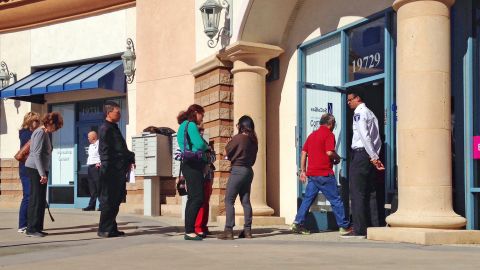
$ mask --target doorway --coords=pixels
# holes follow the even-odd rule
[[[354,92],[358,93],[362,98],[366,106],[374,113],[378,120],[379,130],[382,143],[382,148],[380,152],[380,159],[385,166],[389,166],[385,157],[385,128],[386,124],[385,107],[385,92],[384,83],[383,79],[377,81],[365,83],[347,88],[347,93]],[[385,219],[386,216],[385,209],[386,200],[385,195],[386,186],[385,175],[385,171],[376,171],[377,175],[375,183],[375,188],[370,197],[370,204],[372,219],[372,226],[386,226]],[[352,126],[353,124],[353,110],[347,108],[347,115],[346,119],[347,125],[346,134],[347,132],[346,143],[348,150],[351,146],[353,134]],[[349,167],[350,157],[350,151],[347,151],[347,167]]]

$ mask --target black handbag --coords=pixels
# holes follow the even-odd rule
[[[188,194],[187,191],[186,182],[184,176],[181,175],[181,170],[183,163],[183,161],[182,160],[180,167],[178,179],[178,181],[176,185],[176,190],[177,188],[178,193],[180,196],[184,196]]]

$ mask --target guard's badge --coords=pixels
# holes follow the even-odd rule
[[[355,122],[359,121],[360,119],[360,114],[355,114],[353,118]]]

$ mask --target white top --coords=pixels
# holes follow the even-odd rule
[[[351,148],[354,149],[360,148],[364,148],[369,155],[371,159],[379,159],[379,155],[382,143],[380,137],[378,124],[378,120],[372,111],[366,107],[365,103],[361,103],[354,111],[353,122],[353,135]]]
[[[99,144],[99,140],[98,140],[94,143],[89,145],[88,152],[87,165],[93,165],[101,162],[100,157],[98,151]]]

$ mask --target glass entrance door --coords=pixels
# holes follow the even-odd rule
[[[88,167],[87,163],[89,142],[88,139],[88,132],[93,131],[98,132],[98,127],[102,124],[101,120],[88,123],[80,123],[77,128],[77,145],[78,149],[77,156],[77,165],[78,169],[77,176],[77,180],[75,184],[75,208],[82,208],[87,207],[89,201],[90,195],[89,187],[88,182]]]
[[[75,104],[65,104],[63,105],[53,105],[51,110],[60,112],[63,116],[64,124],[62,128],[52,134],[52,142],[53,146],[52,155],[52,161],[50,178],[50,182],[48,190],[48,196],[50,204],[57,207],[72,207],[74,203],[74,186],[77,168],[76,165],[76,155],[75,138],[74,134],[75,130]]]

